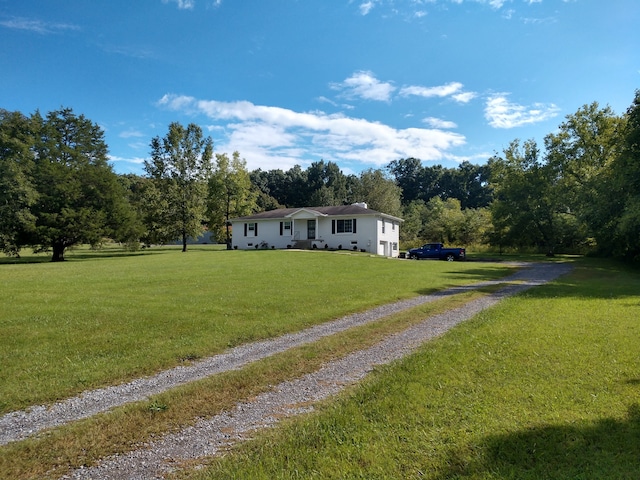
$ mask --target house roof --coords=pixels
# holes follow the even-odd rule
[[[391,220],[404,221],[400,218],[396,217],[363,207],[359,205],[346,205],[342,206],[318,207],[304,207],[279,209],[262,212],[248,216],[231,219],[230,221],[266,220],[271,219],[284,219],[291,218],[296,212],[305,211],[320,216],[337,216],[354,215],[381,216]]]

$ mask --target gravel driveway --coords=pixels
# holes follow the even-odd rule
[[[234,409],[204,420],[175,434],[169,434],[132,452],[107,458],[95,467],[79,469],[62,479],[145,479],[162,478],[163,474],[173,470],[182,461],[211,455],[242,439],[249,432],[272,425],[281,418],[312,409],[313,403],[326,398],[362,379],[374,366],[388,363],[405,356],[430,339],[436,337],[506,297],[552,280],[570,271],[571,266],[559,263],[529,264],[514,275],[496,281],[484,282],[397,302],[310,328],[300,332],[235,348],[223,354],[200,361],[185,367],[177,367],[154,376],[138,379],[126,384],[86,392],[81,395],[50,406],[36,406],[24,411],[12,412],[0,418],[0,445],[26,438],[45,429],[90,416],[130,402],[144,400],[150,396],[180,385],[228,370],[240,368],[249,363],[344,330],[378,320],[387,315],[463,291],[508,281],[518,281],[522,283],[507,286],[492,294],[470,302],[461,307],[430,318],[367,349],[355,352],[342,359],[327,364],[319,370],[292,381],[285,382],[247,403],[240,403]]]

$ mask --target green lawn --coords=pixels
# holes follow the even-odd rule
[[[174,248],[156,249],[132,254],[115,250],[96,252],[81,249],[69,252],[65,263],[49,263],[44,256],[26,257],[19,262],[7,258],[0,266],[0,413],[67,397],[86,389],[120,382],[218,352],[234,345],[299,329],[373,306],[455,285],[470,283],[504,275],[511,269],[495,263],[410,262],[343,252],[253,251],[222,251],[212,246],[204,246],[182,253]]]
[[[585,260],[577,262],[575,272],[555,282],[509,299],[429,344],[403,362],[377,370],[364,384],[312,414],[260,435],[256,440],[236,447],[235,453],[215,460],[207,470],[189,472],[185,477],[197,479],[230,478],[409,479],[640,479],[640,278],[640,273],[606,261]]]

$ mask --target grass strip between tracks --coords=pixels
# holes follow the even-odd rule
[[[288,351],[249,365],[242,369],[221,374],[154,396],[147,401],[128,405],[95,417],[52,430],[32,439],[6,445],[0,451],[0,475],[17,480],[39,478],[58,478],[73,469],[94,464],[100,458],[129,450],[162,434],[175,431],[194,423],[197,418],[208,417],[230,408],[238,402],[268,390],[271,386],[316,370],[324,363],[372,345],[391,334],[402,330],[431,316],[456,307],[498,289],[499,285],[463,293],[392,315],[370,324],[352,329]]]

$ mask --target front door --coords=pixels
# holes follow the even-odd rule
[[[308,220],[307,223],[307,234],[308,232],[307,239],[310,240],[315,240],[316,236],[316,221],[315,219],[313,220]]]

